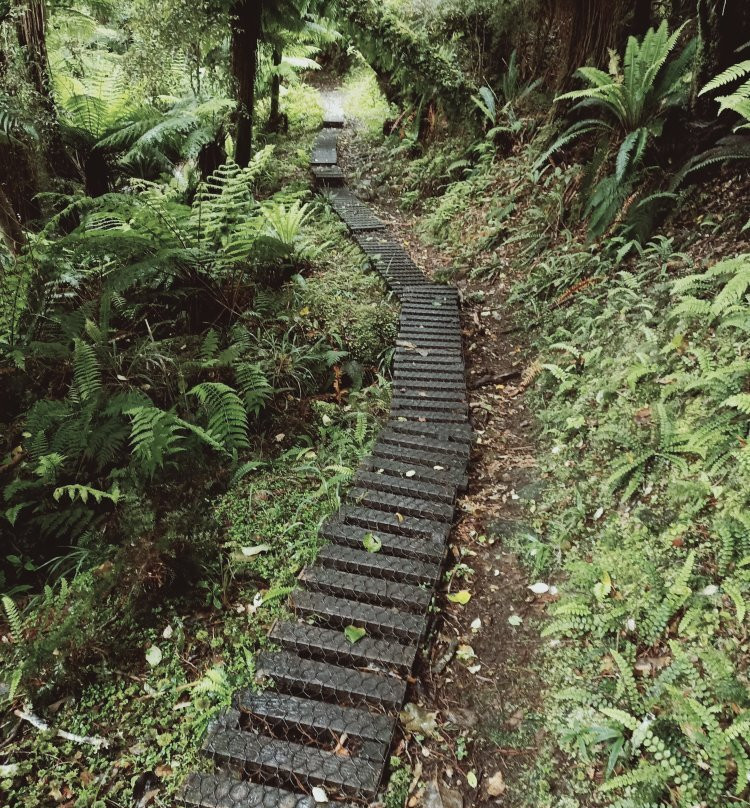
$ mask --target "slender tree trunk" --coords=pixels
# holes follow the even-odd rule
[[[235,161],[242,167],[248,166],[252,153],[253,117],[255,95],[255,84],[257,69],[258,44],[261,32],[262,12],[262,0],[236,0],[232,10],[231,67],[236,86],[238,105],[235,144]]]
[[[280,110],[280,77],[278,70],[282,62],[282,56],[281,47],[275,46],[273,52],[273,62],[274,72],[272,78],[271,88],[270,107],[269,127],[271,131],[278,131],[281,123]]]
[[[25,243],[25,235],[18,218],[6,194],[2,184],[0,184],[0,234],[8,249],[15,255],[19,253]]]
[[[50,127],[46,140],[46,157],[51,170],[59,176],[71,177],[75,175],[75,171],[62,139],[57,112],[52,92],[52,85],[46,41],[46,11],[45,0],[13,0],[15,8],[19,10],[15,23],[17,39],[23,51],[30,78],[49,120]]]
[[[38,93],[53,110],[50,75],[46,41],[46,12],[44,0],[15,0],[15,6],[22,11],[16,19],[16,28],[18,41],[23,50],[29,70],[31,80]]]
[[[716,107],[712,99],[706,96],[698,97],[699,92],[706,82],[725,69],[747,57],[747,52],[737,52],[750,41],[750,4],[745,0],[699,0],[697,5],[700,41],[694,74],[693,99],[694,111],[703,117],[713,117]]]

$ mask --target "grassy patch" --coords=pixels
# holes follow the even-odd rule
[[[393,110],[383,95],[378,85],[376,73],[360,58],[345,78],[343,84],[343,103],[345,112],[348,118],[359,122],[364,133],[374,139],[382,137],[384,122],[393,115]]]

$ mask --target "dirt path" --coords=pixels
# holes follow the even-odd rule
[[[495,286],[453,277],[463,296],[463,330],[468,371],[471,420],[478,437],[471,464],[469,488],[460,504],[460,514],[451,540],[455,566],[447,575],[431,657],[413,691],[426,727],[434,717],[437,728],[431,733],[411,732],[402,747],[415,773],[405,805],[429,808],[523,804],[523,776],[539,743],[538,710],[541,686],[533,658],[539,642],[538,623],[544,604],[528,590],[528,575],[511,549],[530,529],[526,523],[528,499],[537,496],[530,417],[525,408],[521,379],[528,361],[521,329],[517,329],[502,292]],[[415,232],[416,217],[401,214],[395,200],[371,194],[367,167],[372,164],[366,143],[347,135],[342,157],[347,174],[360,176],[360,189],[380,216],[396,232],[417,264],[431,276],[449,271],[449,257],[421,244]],[[446,595],[463,590],[471,592],[471,600],[465,605],[451,603]]]

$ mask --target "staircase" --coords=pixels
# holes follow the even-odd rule
[[[341,808],[373,800],[378,794],[410,677],[427,630],[430,604],[440,577],[458,493],[464,490],[472,437],[469,425],[457,290],[432,284],[389,233],[381,220],[346,187],[336,152],[344,116],[333,104],[313,149],[312,168],[316,183],[402,305],[395,358],[391,415],[372,452],[361,464],[343,507],[322,526],[321,535],[328,542],[313,565],[304,569],[290,601],[296,619],[274,624],[269,636],[277,650],[259,655],[256,673],[273,687],[259,694],[247,689],[236,694],[233,708],[211,723],[202,749],[214,770],[189,774],[179,794],[178,804],[192,808],[311,808],[326,799]],[[352,627],[367,632],[353,642]]]

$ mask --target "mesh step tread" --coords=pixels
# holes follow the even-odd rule
[[[468,404],[464,401],[453,401],[442,399],[431,399],[428,394],[411,397],[403,396],[398,396],[392,399],[392,408],[399,409],[415,410],[421,407],[426,410],[468,413]]]
[[[398,678],[378,673],[367,672],[300,657],[287,651],[261,652],[256,661],[256,675],[260,678],[268,678],[274,682],[278,691],[314,697],[340,700],[348,704],[360,705],[367,704],[393,711],[401,708],[405,698],[406,684]]]
[[[381,466],[374,471],[359,471],[355,477],[354,484],[358,487],[365,487],[369,489],[394,494],[401,494],[446,504],[453,508],[456,492],[456,483],[444,478],[443,483],[435,483],[434,478],[430,480],[417,479],[417,470],[406,465],[406,472],[400,472],[392,469],[388,470]]]
[[[401,416],[396,416],[388,421],[388,429],[407,435],[421,435],[433,439],[462,444],[468,449],[473,445],[475,437],[471,426],[467,424],[455,425],[427,425],[410,422],[406,420]]]
[[[408,645],[366,637],[353,644],[349,643],[343,632],[297,622],[277,621],[268,636],[271,640],[280,644],[285,650],[327,661],[335,660],[336,664],[362,666],[375,665],[386,669],[395,668],[403,671],[410,672],[415,661],[417,648],[416,644]]]
[[[412,474],[411,479],[424,483],[428,483],[449,492],[455,488],[459,488],[465,477],[464,473],[459,470],[447,468],[438,464],[427,466],[417,463],[409,463],[405,460],[393,460],[386,458],[371,456],[364,460],[361,466],[361,470],[377,474],[382,474],[404,478],[407,473]]]
[[[464,407],[468,407],[468,402],[463,393],[459,390],[454,391],[434,390],[427,385],[423,385],[420,387],[400,386],[393,386],[393,393],[396,400],[403,400],[412,399],[417,402],[426,404],[437,403],[444,403],[448,405],[460,405]]]
[[[395,726],[395,719],[384,715],[374,714],[365,710],[348,707],[343,707],[308,698],[272,692],[256,693],[249,689],[244,689],[237,693],[235,699],[236,708],[242,713],[276,724],[287,724],[315,732],[326,732],[336,735],[345,733],[350,737],[389,745]]]
[[[423,585],[434,587],[440,575],[442,555],[433,563],[383,554],[387,551],[383,534],[370,534],[384,544],[381,550],[378,554],[342,545],[330,545],[322,549],[317,558],[317,564],[328,566],[334,569],[389,581],[411,584],[415,586]]]
[[[177,803],[185,808],[319,808],[312,796],[293,792],[271,786],[261,785],[238,779],[219,773],[198,773],[190,773],[177,796]],[[350,803],[329,803],[335,808],[355,808]]]
[[[446,456],[438,452],[421,450],[402,447],[396,444],[378,443],[375,447],[372,456],[374,461],[379,463],[383,460],[391,460],[420,466],[435,470],[435,466],[441,466],[440,470],[444,469],[457,476],[463,477],[468,463],[468,459],[462,460],[455,456]]]
[[[428,519],[450,523],[453,519],[454,514],[452,505],[399,494],[394,494],[362,487],[350,488],[347,500],[362,507],[398,514],[404,517],[409,516]]]
[[[342,598],[383,606],[390,606],[409,611],[426,611],[431,601],[431,594],[418,586],[373,577],[363,574],[343,572],[338,568],[331,569],[318,564],[304,568],[299,577],[300,583],[307,589]]]
[[[447,411],[439,411],[424,409],[400,409],[395,406],[393,414],[414,422],[440,425],[468,423],[468,412],[463,413]]]
[[[446,440],[440,440],[421,435],[412,435],[404,433],[389,427],[380,434],[378,443],[388,443],[421,451],[430,451],[463,457],[468,456],[468,447],[464,444]]]
[[[464,396],[466,387],[462,376],[460,381],[440,381],[425,379],[413,379],[407,378],[399,374],[399,378],[393,382],[394,391],[399,391],[406,392],[410,390],[416,390],[430,392]]]
[[[418,560],[440,564],[445,554],[445,543],[439,538],[425,540],[392,533],[385,530],[378,530],[376,535],[382,544],[381,556],[388,554],[404,560]],[[373,533],[373,529],[345,523],[340,517],[336,516],[326,522],[321,529],[321,536],[335,545],[342,548],[347,548],[358,551],[362,548],[365,537]],[[334,548],[324,548],[318,558],[319,558]]]
[[[300,616],[315,618],[327,625],[339,627],[353,626],[365,628],[369,635],[415,642],[420,640],[426,627],[426,617],[390,608],[366,604],[332,596],[303,590],[297,590],[290,596],[291,605]]]
[[[366,528],[372,531],[382,531],[432,541],[446,541],[450,530],[450,524],[422,518],[400,515],[400,519],[395,513],[349,505],[345,505],[339,512],[342,518],[346,523]]]
[[[433,382],[437,385],[444,382],[465,385],[466,381],[465,370],[463,366],[455,365],[455,366],[419,364],[402,360],[396,363],[394,367],[393,377],[397,383],[401,380],[408,380]]]
[[[216,760],[224,762],[249,774],[255,774],[266,777],[280,783],[302,783],[308,786],[321,786],[353,796],[363,796],[372,797],[376,794],[385,761],[381,764],[369,759],[345,757],[314,747],[254,734],[240,730],[219,729],[209,734],[204,744],[204,752]]]

